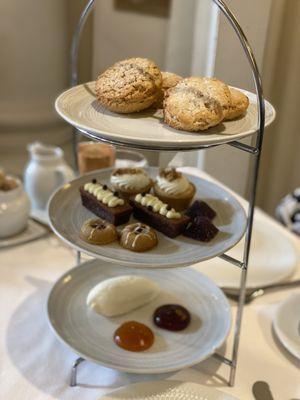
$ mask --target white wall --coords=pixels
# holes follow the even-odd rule
[[[251,90],[253,90],[252,78],[250,69],[237,38],[224,16],[220,16],[219,35],[216,58],[215,71],[215,75],[229,84]],[[239,21],[254,51],[259,68],[262,69],[264,57],[265,46],[269,22],[272,0],[227,0],[228,6],[233,10]],[[228,146],[223,146],[206,152],[204,164],[204,169],[215,177],[243,195],[246,193],[247,181],[247,175],[249,164],[249,158],[246,154]]]
[[[54,110],[54,101],[56,97],[67,85],[68,64],[67,47],[67,30],[65,18],[65,6],[61,0],[29,0],[25,1],[9,0],[3,0],[1,4],[0,23],[0,46],[1,50],[0,73],[1,79],[0,102],[0,163],[8,172],[20,174],[27,159],[26,143],[37,139],[64,146],[70,141],[70,129],[57,115]]]

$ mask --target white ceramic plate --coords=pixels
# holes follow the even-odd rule
[[[289,237],[282,232],[282,228],[273,222],[271,223],[264,217],[255,218],[254,225],[247,283],[247,288],[261,287],[288,279],[293,273],[297,265],[298,257],[294,246]],[[238,289],[240,284],[240,273],[239,269],[220,259],[212,259],[196,265],[195,268],[209,277],[221,287],[226,287]],[[232,249],[228,253],[228,254],[242,261],[242,255],[244,243],[244,238]]]
[[[116,390],[100,398],[103,400],[180,400],[238,400],[237,398],[219,391],[213,388],[206,387],[192,382],[186,382],[166,380],[167,381],[161,381],[143,382],[129,385],[125,387]]]
[[[283,303],[281,303],[277,309],[273,322],[274,331],[282,344],[290,353],[300,360],[300,297],[300,293],[290,295]]]
[[[77,353],[85,358],[110,368],[135,373],[153,374],[173,371],[194,365],[212,355],[223,343],[229,332],[231,320],[231,311],[227,300],[222,291],[210,280],[198,272],[191,269],[154,270],[150,269],[139,271],[138,275],[149,278],[156,282],[162,290],[158,298],[149,304],[123,316],[111,318],[102,317],[86,306],[86,299],[90,290],[101,281],[115,276],[137,274],[137,269],[126,269],[98,260],[94,260],[71,270],[61,277],[52,289],[48,301],[48,313],[49,319],[58,336]],[[113,340],[113,333],[124,321],[135,320],[150,326],[155,335],[155,341],[152,347],[146,351],[139,353],[129,352],[118,347]],[[192,321],[187,329],[176,333],[157,328],[152,321],[153,312],[158,306],[172,302],[181,304],[189,310],[192,316]]]
[[[18,234],[8,238],[4,239],[0,239],[0,249],[20,245],[40,238],[47,235],[49,232],[46,228],[32,220],[29,219],[28,222],[27,226],[23,231]]]
[[[57,99],[55,105],[57,111],[62,118],[72,125],[87,132],[91,133],[97,138],[103,138],[107,140],[111,140],[126,144],[145,146],[148,148],[155,147],[170,149],[175,148],[188,149],[224,143],[243,138],[257,132],[257,118],[258,120],[256,101],[256,95],[250,92],[244,91],[249,98],[250,105],[246,115],[242,118],[232,121],[225,122],[202,133],[197,133],[185,132],[173,129],[162,122],[162,111],[156,112],[152,110],[147,110],[139,113],[131,114],[119,114],[113,113],[103,108],[96,99],[94,92],[94,82],[90,82],[72,88],[62,93]],[[270,125],[275,118],[275,111],[272,105],[266,101],[266,126]]]
[[[70,245],[92,256],[100,258],[123,265],[158,268],[165,267],[187,266],[203,260],[211,258],[224,253],[238,242],[244,234],[246,226],[246,218],[244,210],[235,197],[216,184],[207,181],[200,178],[189,175],[188,179],[193,182],[197,190],[196,196],[206,201],[218,212],[214,222],[221,232],[209,243],[203,243],[181,236],[171,239],[158,232],[158,245],[153,249],[145,253],[137,253],[129,251],[123,248],[116,242],[103,246],[92,245],[82,240],[79,235],[80,229],[84,221],[94,216],[91,212],[81,205],[79,187],[93,178],[108,184],[112,169],[106,169],[88,174],[77,179],[59,189],[53,196],[49,204],[49,217],[51,225],[56,234]],[[148,173],[154,178],[157,174],[158,168],[148,168]]]

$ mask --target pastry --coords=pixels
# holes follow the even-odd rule
[[[230,88],[231,98],[231,104],[227,114],[225,117],[226,120],[232,120],[241,116],[245,114],[249,106],[249,100],[247,96],[245,94],[238,90],[233,88]]]
[[[151,329],[145,325],[141,323],[134,321],[129,321],[124,323],[115,331],[114,336],[114,340],[117,345],[122,348],[126,350],[136,352],[143,351],[149,349],[153,345],[154,341],[154,335]]]
[[[163,107],[163,102],[166,91],[171,88],[175,86],[178,82],[182,80],[182,77],[176,74],[169,72],[165,72],[161,71],[162,77],[162,86],[157,99],[155,103],[153,105],[154,108],[162,109]]]
[[[201,217],[205,217],[211,220],[212,220],[216,217],[216,213],[215,210],[210,207],[206,202],[199,200],[195,200],[191,206],[186,210],[185,214],[189,216],[190,218],[194,218],[199,216]]]
[[[143,169],[139,168],[119,168],[112,173],[110,180],[113,188],[119,192],[122,197],[128,198],[142,192],[149,192],[153,184],[151,179],[148,175]]]
[[[145,277],[133,275],[128,275],[124,276],[120,276],[108,279],[101,282],[91,289],[87,298],[87,305],[99,314],[108,317],[112,317],[122,315],[130,312],[154,300],[158,295],[160,290],[157,284]]]
[[[157,100],[162,83],[162,79],[160,71],[154,62],[144,58],[131,58],[116,63],[98,77],[95,88],[97,97],[102,106],[114,112],[121,113],[129,113],[141,111],[151,106]]]
[[[183,330],[190,324],[191,318],[189,311],[181,305],[173,304],[167,304],[157,308],[154,313],[153,318],[153,322],[160,328],[172,331],[179,331]]]
[[[190,218],[176,211],[172,207],[167,204],[163,203],[159,198],[149,194],[143,194],[145,193],[136,195],[134,201],[132,201],[133,209],[133,214],[135,218],[146,223],[164,234],[169,237],[173,238],[177,236],[182,233],[188,223]]]
[[[198,87],[200,91],[204,94],[212,97],[220,103],[223,111],[224,118],[226,118],[230,110],[231,106],[231,93],[229,87],[225,83],[220,80],[216,78],[204,77],[200,78],[190,78],[197,80]]]
[[[132,212],[132,207],[123,199],[119,197],[118,193],[113,192],[106,187],[108,186],[97,183],[96,179],[93,179],[92,182],[89,182],[80,187],[79,190],[81,195],[82,205],[84,206],[96,215],[108,221],[117,226],[126,223],[129,219]]]
[[[102,245],[110,243],[118,239],[118,234],[115,226],[107,221],[99,218],[89,219],[89,220],[85,221],[81,228],[81,238],[87,242],[93,244]]]
[[[188,207],[194,196],[196,191],[195,187],[182,173],[177,171],[173,168],[168,168],[161,171],[157,177],[154,186],[154,192],[157,197],[165,203],[169,204],[173,208],[178,211],[182,211]]]
[[[202,131],[219,124],[224,118],[222,107],[219,101],[210,95],[203,92],[203,84],[201,78],[184,78],[176,86],[168,90],[166,93],[164,101],[164,121],[170,126],[176,129],[194,132]]]
[[[123,248],[136,252],[144,252],[149,250],[156,246],[158,242],[157,236],[154,230],[148,226],[144,224],[140,223],[135,223],[126,226],[122,231],[120,239],[120,243]]]
[[[205,242],[209,242],[213,239],[215,238],[219,231],[217,227],[211,222],[211,220],[205,217],[197,217],[193,219],[192,219],[188,225],[187,226],[183,234],[184,236],[200,241]]]

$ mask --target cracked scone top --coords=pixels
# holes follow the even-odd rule
[[[190,78],[197,80],[197,84],[199,89],[204,93],[202,94],[208,95],[212,97],[220,103],[222,107],[224,118],[226,118],[230,110],[231,106],[231,93],[229,87],[225,83],[220,80],[216,78],[204,77],[199,78]]]
[[[164,102],[164,121],[170,126],[176,129],[194,132],[202,131],[219,124],[223,120],[224,116],[220,102],[211,95],[203,92],[203,83],[202,78],[192,77],[183,79],[174,87],[167,91]]]
[[[143,110],[151,106],[157,98],[162,84],[162,79],[161,72],[153,61],[142,58],[131,58],[116,63],[99,76],[96,82],[96,92],[99,102],[106,108],[112,111],[120,113],[129,113]]]

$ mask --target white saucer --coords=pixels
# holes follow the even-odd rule
[[[273,323],[274,330],[278,338],[284,347],[295,357],[300,360],[300,293],[296,293],[289,296],[284,302],[280,304],[277,310],[274,318]]]
[[[289,236],[283,232],[283,228],[274,221],[270,221],[265,217],[256,213],[255,217],[251,249],[247,282],[247,288],[261,287],[288,279],[294,273],[298,260],[298,256],[294,246]],[[196,265],[195,268],[209,277],[221,287],[238,289],[240,284],[240,270],[227,262],[220,259],[212,259]],[[242,261],[242,254],[244,243],[243,238],[235,247],[228,252],[228,254]]]
[[[116,390],[100,398],[103,400],[117,400],[115,399],[124,400],[238,400],[237,398],[219,391],[213,388],[206,387],[196,383],[166,380],[167,381],[140,382],[142,383],[133,384]]]
[[[49,232],[46,228],[32,220],[29,219],[28,222],[27,226],[23,231],[18,234],[8,238],[4,239],[0,239],[0,249],[5,249],[3,248],[10,247],[20,245],[31,241],[36,240],[44,236]]]

